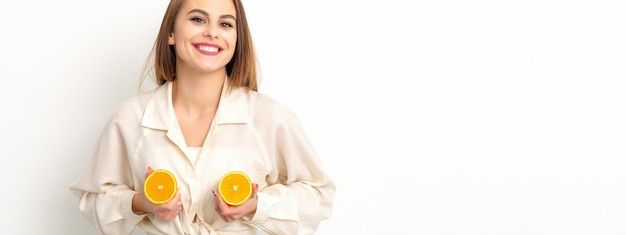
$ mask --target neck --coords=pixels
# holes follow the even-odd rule
[[[199,76],[191,74],[177,74],[176,79],[173,84],[173,89],[172,100],[174,108],[179,111],[184,112],[192,116],[201,116],[208,113],[215,113],[217,109],[222,90],[226,77],[225,71],[222,73],[217,73],[209,75],[205,75]]]

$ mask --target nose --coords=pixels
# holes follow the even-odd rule
[[[207,37],[213,38],[217,38],[218,36],[217,26],[207,26],[206,30],[205,28],[204,36]]]

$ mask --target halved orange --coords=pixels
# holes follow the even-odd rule
[[[177,192],[177,181],[174,175],[170,172],[164,169],[156,169],[147,176],[144,183],[144,193],[147,199],[151,202],[155,204],[165,204],[173,199]]]
[[[237,206],[242,204],[251,197],[252,191],[252,183],[249,177],[245,173],[238,171],[232,171],[223,175],[219,182],[218,188],[218,192],[224,202],[228,204],[233,206]]]

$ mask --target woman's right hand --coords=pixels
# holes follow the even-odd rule
[[[158,205],[151,202],[147,199],[145,195],[143,190],[139,191],[141,192],[136,192],[132,200],[132,209],[135,214],[153,213],[158,217],[164,220],[169,221],[173,220],[182,210],[182,203],[180,199],[180,195],[179,191],[174,198],[169,202],[164,204]],[[146,178],[154,170],[149,166],[147,172],[145,175]]]

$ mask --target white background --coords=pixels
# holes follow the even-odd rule
[[[260,91],[289,104],[299,117],[338,187],[333,216],[321,224],[317,234],[480,234],[626,234],[626,8],[617,1],[595,0],[568,1],[550,0],[501,1],[476,0],[408,1],[343,1],[329,0],[307,1],[244,1],[259,57],[262,75]],[[96,234],[78,215],[78,202],[67,189],[86,163],[107,117],[118,103],[136,94],[139,75],[164,13],[168,0],[112,0],[108,1],[48,0],[18,1],[0,0],[0,50],[2,152],[0,226],[3,234]]]

